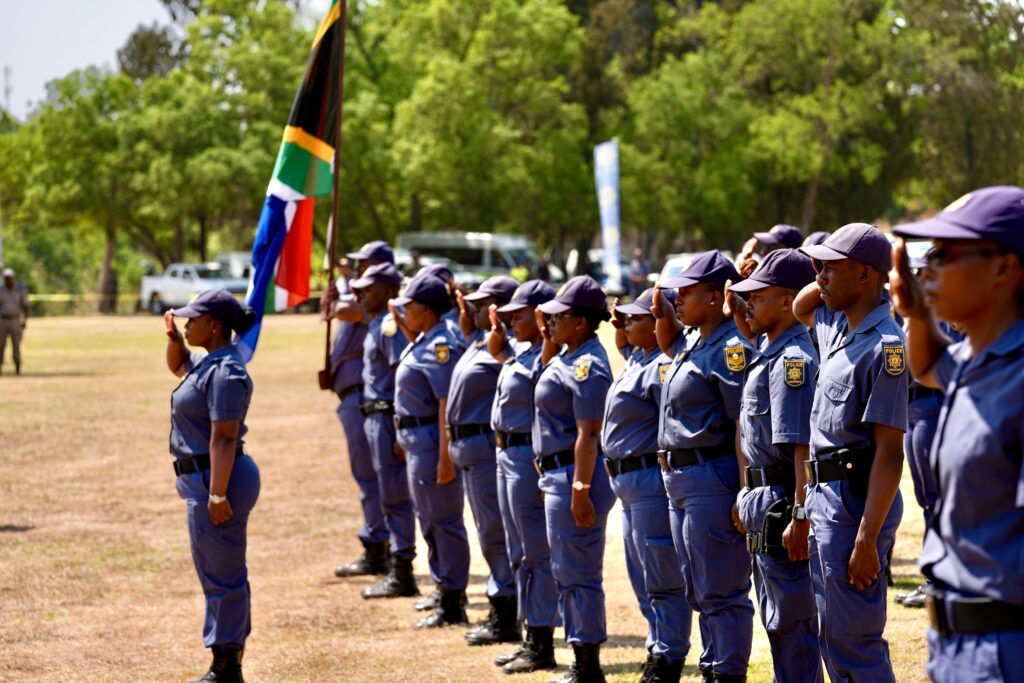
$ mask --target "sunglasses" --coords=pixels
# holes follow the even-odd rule
[[[936,268],[945,266],[955,262],[965,257],[973,255],[988,256],[1007,253],[1005,249],[989,247],[981,247],[953,249],[947,246],[934,248],[926,255],[925,260],[927,267],[932,268]]]
[[[548,324],[552,324],[561,319],[567,319],[575,317],[571,311],[566,311],[561,313],[555,314],[545,314],[545,319]]]

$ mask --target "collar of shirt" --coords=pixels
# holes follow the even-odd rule
[[[438,323],[425,333],[421,333],[416,339],[413,345],[417,345],[426,340],[430,339],[435,335],[439,333],[444,333],[447,329],[446,325],[443,319],[438,321]]]
[[[870,312],[852,332],[848,329],[849,323],[844,313],[842,320],[842,330],[839,330],[842,336],[837,341],[834,347],[828,350],[830,356],[839,350],[851,344],[857,335],[863,334],[868,332],[876,327],[887,319],[891,319],[890,311],[892,305],[884,299],[877,307]]]
[[[722,338],[728,335],[739,335],[738,329],[735,323],[732,319],[728,319],[721,324],[705,339],[697,339],[690,347],[689,352],[695,352],[706,347],[712,347],[722,340]]]
[[[797,322],[781,334],[773,341],[769,343],[766,336],[763,340],[758,351],[758,358],[771,358],[777,355],[784,350],[790,341],[801,334],[807,332],[802,323]]]
[[[1024,343],[1024,320],[1019,320],[986,348],[980,352],[974,362],[980,365],[988,362],[991,357],[999,357],[1008,355],[1018,350]],[[965,337],[965,343],[969,350],[970,337]]]
[[[559,355],[565,360],[569,360],[588,353],[591,353],[595,346],[600,346],[601,342],[596,334],[580,345],[574,352],[570,353],[567,348],[563,348]]]

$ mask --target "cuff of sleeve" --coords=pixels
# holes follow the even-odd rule
[[[809,445],[810,437],[808,433],[772,433],[772,440],[773,444],[795,445]]]
[[[906,417],[902,420],[894,419],[895,415],[889,414],[872,412],[868,412],[862,417],[862,422],[867,423],[879,424],[897,429],[901,431],[906,432],[908,428]]]
[[[239,411],[224,411],[220,412],[216,411],[211,411],[210,416],[211,421],[241,421],[243,414]]]

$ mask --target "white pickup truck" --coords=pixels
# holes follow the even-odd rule
[[[221,263],[210,262],[206,263],[171,263],[161,276],[147,276],[142,278],[139,303],[140,307],[144,306],[153,314],[160,315],[170,308],[181,307],[189,303],[196,295],[204,290],[222,288],[238,296],[244,295],[248,287],[248,280],[234,277]]]

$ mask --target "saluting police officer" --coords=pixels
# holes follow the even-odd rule
[[[1024,187],[1002,186],[981,189],[963,196],[931,220],[893,229],[898,236],[933,238],[936,247],[929,257],[930,276],[918,287],[909,269],[902,243],[896,249],[898,271],[892,278],[893,296],[900,313],[909,319],[909,360],[916,379],[946,393],[930,458],[940,494],[925,539],[919,565],[934,585],[927,600],[930,618],[928,676],[936,682],[987,681],[1024,682],[1024,465],[1022,461],[1024,391]],[[964,330],[968,338],[953,345],[936,327],[936,318],[953,323]]]
[[[510,563],[515,574],[519,620],[525,624],[526,636],[520,647],[510,654],[495,658],[495,663],[507,673],[522,673],[555,667],[553,644],[553,629],[559,625],[557,590],[552,574],[550,548],[546,532],[544,505],[538,485],[539,477],[535,467],[531,433],[534,414],[534,382],[540,370],[541,334],[535,317],[535,307],[554,299],[555,291],[551,286],[539,280],[530,280],[516,289],[510,301],[501,308],[492,303],[490,310],[491,329],[487,346],[493,357],[503,364],[495,389],[491,417],[497,448],[497,474],[498,500],[502,517]],[[510,348],[505,327],[498,314],[507,316],[515,342]]]
[[[553,300],[537,306],[536,313],[543,340],[541,361],[543,366],[536,383],[533,440],[545,509],[553,572],[559,592],[559,606],[565,625],[566,639],[573,648],[575,661],[560,683],[602,683],[605,679],[599,661],[600,645],[607,639],[603,584],[603,562],[607,516],[615,500],[602,464],[599,443],[605,399],[612,377],[607,355],[597,335],[598,325],[609,318],[605,293],[593,278],[583,275],[568,280]]]
[[[642,613],[649,624],[646,645],[648,653],[640,683],[678,683],[685,658],[689,650],[692,612],[687,601],[685,582],[673,542],[668,500],[658,460],[658,426],[662,386],[673,360],[659,349],[651,309],[654,290],[647,289],[631,304],[614,306],[612,322],[616,329],[616,346],[627,361],[624,370],[612,384],[607,395],[601,441],[612,489],[622,504],[622,520],[627,572]],[[661,297],[674,301],[674,290],[666,290]]]
[[[658,320],[656,329],[660,348],[675,359],[663,386],[658,440],[666,491],[673,504],[673,536],[683,569],[690,574],[693,606],[699,610],[703,649],[699,664],[705,681],[745,681],[752,641],[753,607],[749,598],[751,563],[744,536],[734,523],[734,504],[740,488],[739,467],[743,456],[737,444],[743,373],[751,357],[751,346],[723,310],[725,283],[738,280],[736,268],[717,249],[697,256],[686,270],[658,285],[658,289],[678,288],[674,312],[666,299],[656,292],[652,310]],[[688,341],[682,326],[696,328],[696,334]]]
[[[390,537],[390,565],[388,574],[377,583],[362,590],[365,599],[415,596],[419,594],[412,567],[415,556],[415,521],[404,454],[396,441],[394,421],[394,399],[395,371],[402,353],[410,342],[398,331],[396,323],[387,309],[387,302],[397,295],[402,277],[391,263],[383,263],[368,267],[361,277],[350,283],[369,321],[368,330],[364,341],[362,378],[364,383],[362,413],[364,417],[364,432],[377,475],[382,509]]]
[[[330,367],[333,379],[333,388],[339,399],[337,414],[345,435],[351,472],[358,486],[363,515],[363,524],[358,535],[364,549],[363,554],[353,562],[336,567],[334,574],[339,577],[387,573],[389,564],[388,553],[389,535],[381,503],[377,474],[363,427],[364,417],[360,409],[364,401],[362,372],[363,368],[363,346],[368,328],[366,315],[353,295],[336,296],[332,286],[324,300],[324,317],[340,320],[331,355]],[[393,251],[385,241],[375,241],[366,244],[358,252],[348,253],[347,257],[357,263],[357,272],[361,274],[368,266],[394,262]]]
[[[814,260],[817,279],[802,290],[793,306],[796,317],[816,332],[820,357],[819,376],[811,418],[811,440],[806,510],[812,526],[809,547],[812,579],[820,618],[819,644],[831,680],[894,681],[888,647],[883,635],[886,619],[886,582],[880,579],[903,509],[899,488],[903,457],[903,435],[907,427],[908,376],[905,367],[904,335],[883,292],[891,262],[891,247],[885,236],[873,225],[854,223],[843,226],[820,244],[800,248]]]
[[[416,623],[416,629],[468,623],[463,603],[469,576],[470,553],[463,519],[464,493],[461,472],[455,468],[450,456],[446,422],[446,408],[452,369],[461,354],[462,347],[441,318],[451,307],[450,293],[444,281],[432,276],[419,276],[411,280],[402,295],[390,301],[389,307],[393,317],[398,315],[397,306],[404,306],[403,324],[418,337],[402,353],[395,379],[395,420],[398,442],[407,455],[407,472],[413,501],[428,548],[428,559],[432,576],[440,591],[437,608],[428,616]]]
[[[454,366],[447,404],[447,419],[450,454],[455,465],[462,469],[467,495],[477,529],[480,548],[489,569],[486,592],[491,607],[487,620],[466,632],[467,641],[471,646],[520,641],[521,636],[517,617],[515,580],[508,554],[498,495],[497,468],[494,431],[491,427],[491,409],[501,365],[487,350],[486,332],[491,327],[489,306],[508,304],[519,283],[508,276],[494,276],[484,281],[477,291],[464,297],[459,292],[460,329],[469,346]]]
[[[757,346],[757,356],[748,363],[743,388],[740,428],[742,449],[748,463],[745,472],[746,487],[738,495],[738,512],[753,560],[753,575],[763,625],[768,633],[774,665],[774,680],[780,683],[823,681],[818,642],[817,613],[808,565],[808,523],[804,507],[806,477],[803,463],[809,457],[810,415],[815,391],[818,359],[806,327],[795,319],[791,307],[798,292],[816,277],[810,259],[795,249],[772,251],[750,277],[730,288],[745,300],[730,302],[738,328]]]

